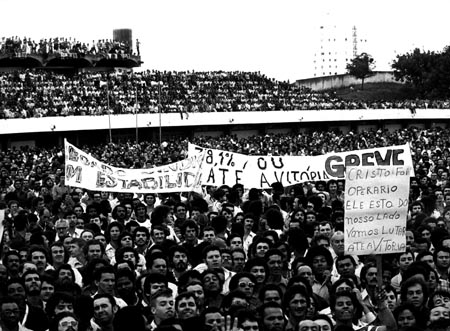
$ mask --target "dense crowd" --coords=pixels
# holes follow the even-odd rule
[[[75,57],[87,55],[99,55],[107,57],[115,55],[124,57],[128,55],[132,55],[133,51],[130,45],[125,41],[119,41],[108,39],[103,39],[89,43],[82,42],[73,37],[56,37],[40,39],[39,41],[32,40],[31,38],[14,36],[15,37],[3,37],[0,41],[0,55],[10,55],[20,57],[39,54],[45,57],[49,55],[56,55],[62,57]],[[139,41],[136,40],[137,51],[139,48]]]
[[[394,108],[401,109],[434,108],[441,109],[450,107],[450,100],[408,100],[390,101],[382,100],[370,102],[345,100],[330,92],[318,92],[292,84],[271,79],[258,72],[174,72],[148,71],[129,73],[81,73],[71,76],[56,73],[27,70],[18,72],[0,73],[0,118],[25,118],[51,116],[89,115],[147,113],[177,113],[259,111],[321,110],[328,109],[383,109]]]
[[[304,134],[253,136],[243,139],[231,136],[218,138],[198,137],[192,141],[196,144],[249,154],[308,155],[409,143],[412,149],[415,174],[411,179],[406,237],[407,249],[405,253],[382,255],[382,286],[377,279],[377,266],[374,256],[347,255],[344,251],[344,181],[313,182],[284,187],[277,182],[269,191],[240,186],[205,187],[204,194],[137,194],[96,192],[65,186],[63,149],[19,148],[0,152],[0,211],[4,211],[0,272],[0,326],[2,330],[72,331],[99,330],[210,330],[219,331],[262,330],[266,331],[395,330],[447,330],[450,326],[450,183],[448,179],[450,168],[449,129],[419,129],[412,127],[396,131],[332,132],[313,132]],[[151,167],[176,161],[186,156],[187,139],[168,140],[161,145],[151,142],[81,146],[86,151],[108,163],[123,167]]]

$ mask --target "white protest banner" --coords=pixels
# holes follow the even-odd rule
[[[373,166],[369,167],[346,167],[345,199],[344,240],[346,253],[359,255],[397,253],[406,251],[406,225],[408,208],[409,184],[412,168],[407,166]]]
[[[148,193],[188,192],[192,191],[201,192],[201,165],[203,161],[204,153],[200,153],[181,161],[159,167],[144,169],[130,169],[113,167],[100,161],[69,143],[65,140],[65,165],[66,185],[99,191],[114,192]]]
[[[281,182],[284,186],[288,186],[304,182],[335,179],[345,179],[344,168],[351,166],[360,166],[364,167],[377,166],[407,166],[412,168],[412,160],[409,145],[405,145],[361,150],[338,153],[329,153],[324,155],[314,156],[252,156],[257,160],[249,162],[244,173],[245,183],[245,187],[264,188],[269,188],[272,183],[277,182]]]
[[[365,167],[376,166],[405,166],[412,167],[412,160],[409,145],[394,146],[338,153],[332,153],[316,156],[252,156],[220,150],[200,147],[189,143],[189,157],[200,151],[206,150],[205,162],[202,167],[202,185],[208,185],[219,186],[224,184],[232,186],[238,183],[242,184],[247,188],[269,188],[273,182],[281,182],[285,187],[304,182],[345,178],[344,168],[351,166],[361,166]]]
[[[247,165],[250,160],[248,156],[243,154],[208,148],[205,148],[189,143],[188,150],[188,157],[194,156],[200,152],[204,152],[205,154],[204,161],[202,165],[202,185],[213,186],[227,185],[232,186],[243,182],[243,174]]]

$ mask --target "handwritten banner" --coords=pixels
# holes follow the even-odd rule
[[[344,236],[345,250],[347,254],[383,254],[404,252],[406,248],[406,224],[408,208],[409,184],[412,168],[407,166],[373,166],[369,167],[346,167]]]
[[[202,165],[202,185],[215,186],[227,185],[232,186],[236,184],[244,182],[243,175],[249,161],[249,156],[243,154],[208,148],[203,148],[194,144],[189,143],[188,152],[189,157],[194,156],[201,152],[205,153],[204,161]]]
[[[130,169],[114,167],[100,161],[69,143],[65,139],[65,168],[66,184],[72,186],[98,191],[115,192],[148,193],[188,192],[192,191],[201,192],[201,166],[204,157],[204,153],[198,153],[181,161],[163,166],[147,169]]]
[[[215,186],[226,185],[232,186],[239,183],[248,188],[269,188],[273,182],[280,182],[285,186],[311,181],[338,179],[345,179],[344,168],[352,166],[370,167],[375,166],[404,166],[413,167],[409,145],[396,146],[328,154],[317,156],[252,156],[220,150],[200,147],[190,143],[188,156],[192,156],[201,151],[206,151],[205,161],[202,167],[202,184]]]

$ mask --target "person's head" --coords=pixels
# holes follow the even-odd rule
[[[69,312],[74,313],[74,308],[75,298],[69,294],[65,292],[55,292],[48,300],[45,308],[46,314],[51,318],[56,315],[65,312]]]
[[[411,205],[411,213],[414,214],[418,214],[424,212],[424,208],[423,203],[422,203],[419,201],[414,201]]]
[[[155,252],[146,256],[146,260],[147,270],[153,273],[159,273],[163,275],[166,275],[168,266],[167,255],[163,253],[159,252]]]
[[[329,248],[331,244],[330,243],[331,238],[323,234],[319,234],[314,236],[313,237],[311,240],[311,246],[323,246],[327,248]]]
[[[256,284],[256,279],[253,274],[246,272],[241,272],[236,274],[232,277],[230,281],[229,286],[230,291],[237,290],[242,292],[248,297],[246,298],[250,298],[253,296]]]
[[[392,311],[397,307],[397,293],[394,288],[391,285],[387,284],[389,285],[385,285],[385,288],[387,300],[387,304],[388,308]]]
[[[347,291],[351,291],[356,287],[354,282],[353,280],[349,278],[342,277],[335,281],[331,287],[330,291],[330,295],[334,295],[338,292]]]
[[[275,302],[281,305],[282,305],[282,303],[283,293],[279,285],[274,284],[268,284],[263,286],[259,292],[259,299],[261,303]]]
[[[5,254],[2,261],[3,265],[6,266],[7,270],[10,275],[15,275],[19,272],[20,260],[20,256],[18,252],[14,250],[10,250],[5,253]]]
[[[170,248],[169,253],[169,263],[173,268],[174,270],[178,272],[182,272],[186,271],[189,265],[188,262],[188,253],[185,247],[180,245],[175,245]]]
[[[441,246],[436,248],[434,252],[434,260],[436,268],[444,270],[449,268],[450,266],[450,247]]]
[[[267,279],[269,275],[269,269],[266,262],[263,258],[252,258],[254,259],[249,259],[246,263],[244,267],[244,271],[248,272],[254,275],[256,280],[256,283],[260,286],[264,284]]]
[[[126,231],[124,231],[119,235],[118,239],[119,247],[133,247],[134,245],[133,236],[130,232]]]
[[[54,294],[55,290],[55,279],[44,273],[41,277],[41,282],[40,297],[42,301],[47,302],[52,295]]]
[[[305,257],[306,263],[312,267],[313,272],[316,277],[318,276],[320,277],[327,271],[331,270],[333,262],[333,259],[330,252],[327,248],[320,246],[315,247],[311,247],[308,251]]]
[[[105,232],[105,236],[107,241],[109,242],[113,242],[118,243],[120,234],[124,231],[124,228],[122,224],[118,222],[113,222],[108,225],[108,226]],[[148,233],[148,229],[144,227],[141,229],[144,233]],[[135,236],[136,238],[136,234],[135,232]]]
[[[271,248],[272,244],[272,242],[268,239],[264,237],[260,238],[259,238],[253,242],[252,246],[253,248],[253,256],[256,257],[264,258],[265,253]]]
[[[81,256],[84,256],[85,247],[86,243],[83,239],[79,238],[74,238],[68,237],[65,239],[69,238],[70,238],[67,249],[71,257],[75,257],[77,258]],[[64,245],[66,245],[66,240],[65,240]]]
[[[40,274],[44,272],[47,265],[48,258],[47,255],[47,250],[42,246],[35,245],[31,246],[29,251],[28,260],[34,264],[35,264],[37,269]]]
[[[366,287],[370,287],[372,288],[376,287],[378,283],[377,278],[377,268],[374,262],[367,262],[361,270],[360,275],[361,283]]]
[[[283,263],[283,253],[278,249],[276,249],[272,248],[274,249],[269,249],[265,254],[264,258],[267,262],[267,264],[269,268],[269,274],[274,277],[278,277],[281,276]]]
[[[86,241],[90,241],[94,239],[95,235],[94,231],[91,231],[93,230],[87,228],[89,224],[93,224],[95,223],[92,223],[85,225],[85,230],[81,233],[80,238]],[[95,226],[97,226],[96,224]]]
[[[320,327],[320,331],[332,331],[333,329],[333,324],[329,316],[327,315],[321,314],[319,314],[314,317],[314,322]]]
[[[220,249],[218,246],[210,245],[206,247],[205,247],[202,253],[205,264],[206,263],[207,267],[212,269],[215,268],[221,268],[222,266],[222,259],[220,251]]]
[[[236,248],[243,248],[243,242],[242,238],[240,234],[232,233],[234,234],[229,235],[227,239],[227,244],[230,248],[232,250]]]
[[[333,232],[333,228],[332,227],[331,222],[327,221],[321,221],[323,222],[319,223],[319,233],[322,234],[327,235],[325,236],[331,237]]]
[[[337,255],[339,256],[344,254],[344,250],[345,246],[344,245],[344,233],[341,231],[336,231],[331,237],[330,243],[332,248],[336,254]]]
[[[296,268],[296,272],[295,275],[302,277],[308,281],[308,282],[312,287],[312,285],[314,282],[314,278],[313,274],[312,269],[309,265],[301,264]]]
[[[27,270],[22,276],[23,281],[25,285],[25,289],[27,294],[31,296],[40,295],[41,283],[41,281],[39,273],[35,270]]]
[[[208,226],[203,229],[203,240],[211,244],[215,238],[215,231],[213,227],[209,226]]]
[[[246,257],[245,251],[241,248],[236,248],[231,250],[232,266],[232,268],[234,272],[239,272],[243,271],[245,263]]]
[[[75,281],[75,274],[72,268],[69,264],[61,264],[56,271],[57,280],[62,284],[70,283],[74,283]]]
[[[52,244],[51,243],[50,250],[50,263],[55,266],[59,265],[68,261],[69,255],[66,251],[64,246],[62,242],[59,241]]]
[[[150,238],[150,234],[149,229],[143,226],[140,226],[136,228],[133,233],[133,240],[136,246],[141,247],[145,247],[148,245]]]
[[[416,326],[420,320],[420,316],[419,312],[415,306],[409,303],[405,303],[396,308],[393,312],[394,317],[397,323],[399,330],[405,330],[409,327]]]
[[[192,220],[188,220],[186,221],[185,221],[182,227],[181,232],[187,242],[193,242],[198,239],[199,233],[199,228],[196,222]],[[185,211],[185,207],[183,207],[184,209]],[[185,212],[184,210],[184,214],[185,216]]]
[[[447,290],[440,289],[435,291],[430,298],[429,303],[429,308],[440,306],[446,307],[450,310],[450,292]]]
[[[186,219],[187,209],[186,205],[184,203],[180,202],[176,204],[174,208],[175,215],[177,219],[178,220],[182,220]]]
[[[152,226],[150,234],[152,239],[154,243],[159,245],[163,243],[167,236],[169,234],[167,229],[162,225],[155,225],[153,226]]]
[[[95,322],[101,326],[111,325],[113,321],[115,315],[119,308],[116,303],[116,301],[111,294],[104,293],[102,294],[98,294],[94,297],[93,302],[94,318]]]
[[[87,242],[83,249],[84,254],[87,260],[89,261],[93,259],[100,258],[105,254],[105,246],[99,241],[94,239]]]
[[[450,312],[448,308],[446,307],[441,306],[437,306],[430,309],[429,316],[429,321],[430,325],[432,323],[439,322],[445,320],[450,321]]]
[[[198,315],[199,311],[198,311],[196,295],[192,292],[183,292],[185,293],[181,293],[176,297],[175,304],[175,309],[179,318],[182,320],[190,318]]]
[[[203,322],[204,325],[213,329],[215,328],[220,330],[224,327],[225,327],[224,317],[222,314],[220,309],[216,307],[207,307],[202,314],[202,318]]]
[[[244,331],[259,331],[260,329],[259,325],[258,320],[254,311],[248,310],[246,309],[242,309],[237,312],[238,325],[238,329],[239,328]]]
[[[252,231],[253,228],[255,223],[255,215],[251,213],[246,213],[244,216],[244,229],[247,233],[248,232]]]
[[[25,285],[22,279],[18,278],[12,278],[8,280],[6,284],[6,293],[7,295],[12,297],[20,302],[22,302],[26,299]]]
[[[190,292],[193,293],[196,299],[196,303],[199,310],[200,311],[203,309],[204,305],[205,295],[202,282],[198,280],[192,280],[185,286],[186,292]]]
[[[341,276],[342,277],[350,277],[354,275],[355,275],[356,266],[356,262],[354,259],[351,255],[342,255],[337,257],[335,262],[337,271]]]
[[[143,315],[141,310],[139,306],[127,306],[118,310],[114,317],[113,324],[113,331],[126,331],[130,330],[137,331],[146,331],[146,319]]]
[[[12,297],[3,297],[0,303],[0,319],[8,329],[13,330],[18,328],[20,320],[20,315],[19,302]]]
[[[404,281],[401,285],[400,297],[403,303],[409,303],[413,305],[418,309],[422,308],[426,303],[428,299],[428,288],[422,276],[412,276]]]
[[[298,325],[298,330],[301,331],[318,331],[320,330],[319,326],[316,322],[311,319],[307,319],[300,321],[300,323]]]
[[[171,207],[170,207],[166,205],[158,205],[152,212],[151,217],[152,229],[154,225],[159,225],[166,224],[171,221],[172,213]]]
[[[107,293],[105,294],[113,295],[114,293],[116,278],[114,268],[111,266],[104,266],[97,269],[94,273],[94,277],[95,283],[98,288],[98,293],[101,294]]]
[[[150,308],[155,321],[158,326],[162,321],[175,316],[175,304],[172,292],[170,289],[161,289],[152,295],[150,303]]]
[[[168,281],[166,276],[159,273],[149,273],[145,278],[143,286],[143,296],[145,300],[149,303],[151,299],[151,296],[155,294],[158,291],[162,289],[168,288]]]
[[[56,231],[59,238],[63,238],[68,235],[69,227],[69,221],[66,219],[61,219],[56,221],[55,226]]]
[[[119,269],[116,274],[116,280],[115,284],[117,293],[121,298],[128,299],[133,299],[136,293],[135,288],[136,276],[134,271],[127,269]]]
[[[222,278],[216,270],[208,269],[201,274],[202,278],[203,287],[205,291],[206,294],[214,294],[212,295],[222,292],[223,282]]]
[[[304,287],[298,285],[294,285],[286,290],[286,292],[283,298],[283,306],[285,310],[288,315],[289,319],[295,320],[298,323],[302,319],[306,317],[307,308],[310,304],[310,297]]]
[[[284,330],[285,323],[284,314],[282,306],[277,303],[273,302],[269,302],[264,304],[259,307],[259,314],[261,319],[260,323],[262,327],[262,330],[267,331],[280,331]]]
[[[346,291],[338,291],[335,295],[330,297],[330,307],[335,320],[339,324],[345,324],[356,319],[361,318],[363,309],[356,296],[354,292]]]

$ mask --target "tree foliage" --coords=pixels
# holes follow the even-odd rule
[[[373,75],[373,71],[375,67],[375,62],[372,56],[366,53],[361,53],[361,54],[352,59],[350,63],[347,64],[346,68],[348,73],[353,76],[357,78],[362,80],[361,89],[365,88],[364,87],[364,79]]]
[[[443,52],[422,51],[416,48],[413,52],[397,56],[392,65],[396,80],[405,82],[415,88],[416,92],[422,97],[429,98],[441,98],[450,96],[450,50],[447,46]]]

